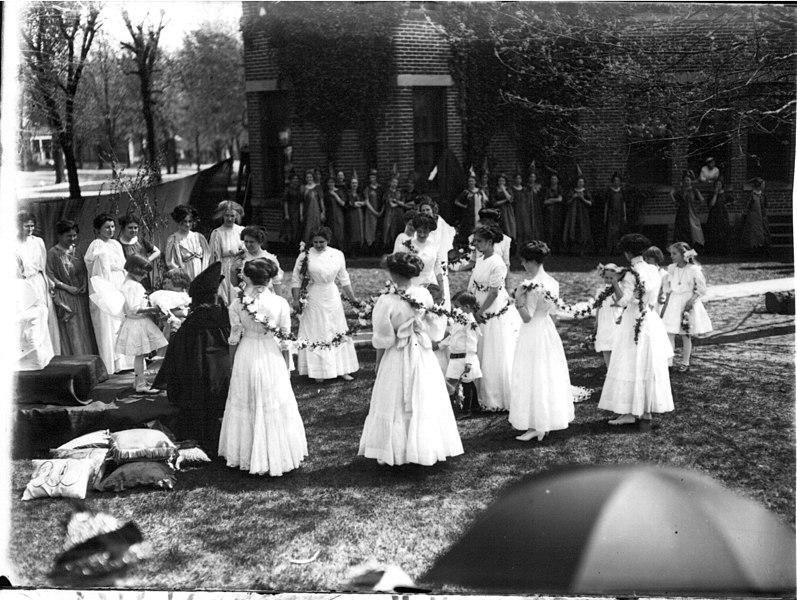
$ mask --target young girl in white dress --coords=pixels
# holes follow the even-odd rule
[[[432,342],[442,339],[445,329],[445,318],[426,311],[434,304],[430,293],[422,287],[411,285],[410,280],[420,274],[424,264],[418,256],[410,253],[396,253],[386,257],[385,264],[399,293],[386,293],[377,300],[372,313],[373,331],[372,343],[376,350],[376,374],[368,415],[365,422],[358,454],[390,466],[411,463],[428,466],[464,453],[442,371],[432,349]]]
[[[546,296],[545,291],[553,298],[559,297],[559,283],[544,271],[543,262],[551,253],[546,243],[539,241],[532,241],[521,247],[519,253],[523,267],[530,276],[516,290],[515,299],[522,322],[515,351],[515,360],[512,372],[509,414],[509,422],[514,428],[526,431],[515,439],[522,441],[542,440],[549,431],[566,429],[574,418],[574,403],[567,362],[562,343],[551,316],[557,309],[556,303]]]
[[[478,355],[483,376],[477,382],[477,389],[480,406],[485,410],[500,411],[509,409],[513,360],[520,322],[520,318],[505,287],[507,268],[503,260],[494,253],[494,245],[503,239],[503,234],[497,226],[477,226],[473,234],[473,245],[483,258],[475,263],[467,290],[475,295],[480,307],[475,316],[482,324],[482,336],[479,342]]]
[[[209,241],[210,257],[211,264],[217,261],[222,262],[222,273],[223,277],[219,289],[219,295],[228,307],[235,293],[231,279],[231,270],[235,257],[245,249],[241,236],[244,228],[239,224],[243,216],[243,207],[235,201],[225,200],[219,203],[214,218],[223,220],[222,225],[211,232]]]
[[[614,412],[620,416],[609,421],[609,425],[627,425],[636,423],[638,419],[649,422],[653,413],[662,413],[674,410],[668,367],[668,362],[672,355],[672,349],[662,322],[658,314],[649,307],[655,303],[655,296],[660,284],[658,268],[643,261],[642,253],[651,245],[647,238],[639,234],[628,234],[619,239],[619,247],[632,267],[622,274],[611,274],[615,302],[625,309],[616,336],[609,365],[598,408]]]
[[[152,264],[143,257],[134,254],[129,256],[124,265],[127,275],[121,289],[124,299],[124,319],[119,330],[115,346],[115,353],[134,357],[133,365],[135,377],[134,385],[136,393],[149,393],[153,392],[145,378],[146,358],[150,353],[166,346],[168,342],[158,327],[149,317],[160,313],[160,308],[150,307],[145,288],[140,282],[152,271]]]
[[[663,310],[666,297],[665,290],[667,286],[668,274],[668,270],[663,267],[665,260],[663,252],[656,246],[652,246],[643,253],[643,258],[647,263],[657,267],[661,280],[661,284],[656,302],[653,307],[656,312],[661,315]]]
[[[318,383],[339,377],[346,381],[353,380],[351,373],[357,371],[359,366],[353,342],[347,335],[348,327],[337,281],[351,303],[356,305],[358,301],[352,290],[343,252],[327,245],[333,234],[330,229],[322,226],[314,231],[311,236],[312,246],[297,257],[293,273],[291,290],[295,309],[300,313],[298,335],[313,342],[329,342],[344,334],[337,345],[310,347],[298,351],[298,370],[301,375],[307,375]],[[306,273],[302,272],[306,260]]]
[[[251,474],[277,476],[297,468],[307,455],[307,446],[304,426],[290,382],[289,368],[290,358],[288,346],[274,337],[273,328],[284,334],[290,333],[290,309],[286,300],[270,291],[268,286],[269,280],[277,274],[277,266],[267,259],[256,259],[246,263],[243,269],[244,288],[233,300],[228,309],[231,327],[229,342],[233,363],[229,389],[220,433],[218,454],[226,459],[227,466],[246,470]],[[273,329],[269,331],[261,320]]]
[[[618,326],[618,321],[622,314],[622,308],[616,305],[613,294],[609,294],[597,308],[595,339],[595,351],[601,353],[606,367],[610,365],[611,354]],[[612,286],[612,273],[619,273],[620,269],[617,265],[611,263],[600,266],[600,275],[607,285]],[[599,296],[606,286],[598,292]]]
[[[661,316],[674,351],[676,335],[680,335],[683,347],[682,361],[677,368],[680,373],[689,371],[692,350],[692,336],[698,336],[712,331],[712,324],[700,297],[705,295],[707,289],[706,280],[701,267],[694,258],[698,255],[686,242],[676,242],[668,248],[673,264],[669,265],[665,292],[667,299]]]

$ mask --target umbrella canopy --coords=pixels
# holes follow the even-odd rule
[[[795,533],[772,514],[754,502],[735,495],[707,476],[680,469],[628,465],[567,467],[527,478],[500,497],[420,580],[437,584],[448,583],[485,592],[551,592],[577,594],[634,593],[795,592]]]

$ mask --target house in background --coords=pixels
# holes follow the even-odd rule
[[[660,246],[670,241],[675,211],[668,192],[679,185],[684,168],[697,172],[708,153],[714,156],[737,201],[731,212],[738,220],[754,176],[766,179],[774,245],[792,246],[792,199],[795,153],[794,126],[781,127],[774,135],[741,130],[718,145],[709,132],[673,140],[651,140],[644,143],[630,143],[625,107],[609,104],[579,119],[582,143],[575,159],[593,190],[606,187],[613,172],[625,173],[628,184],[645,188],[648,197],[643,207],[642,228]],[[402,177],[402,186],[411,175],[424,181],[447,149],[462,164],[465,154],[459,92],[451,72],[452,48],[437,24],[447,3],[427,2],[401,2],[400,16],[390,34],[395,70],[390,92],[379,124],[374,156],[366,157],[356,130],[348,129],[342,133],[334,167],[349,175],[356,170],[363,182],[369,166],[375,165],[383,185],[395,168]],[[249,193],[252,220],[266,226],[272,236],[278,232],[282,214],[280,200],[285,184],[286,170],[291,167],[298,172],[319,167],[326,173],[328,163],[318,129],[296,118],[289,74],[281,73],[278,57],[263,28],[250,25],[270,18],[273,2],[243,2],[244,58],[249,129],[250,170]],[[511,173],[534,158],[521,156],[511,131],[501,129],[492,136],[487,152],[491,173]],[[427,191],[445,206],[454,200],[450,190],[444,198],[435,179]],[[649,5],[640,5],[640,13],[647,11],[650,21],[659,25],[665,17]],[[702,24],[699,18],[689,25],[709,31],[712,22],[709,13]],[[346,94],[346,79],[341,79],[335,92]],[[314,3],[302,3],[310,12]],[[789,85],[794,85],[793,73]]]

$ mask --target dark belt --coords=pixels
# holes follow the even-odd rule
[[[448,357],[451,359],[457,359],[464,358],[466,357],[466,353],[453,353]]]

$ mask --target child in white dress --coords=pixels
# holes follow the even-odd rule
[[[481,378],[482,374],[477,353],[478,343],[481,333],[473,314],[477,308],[478,304],[474,295],[466,291],[460,291],[455,294],[451,300],[454,313],[461,316],[462,321],[451,319],[449,325],[449,335],[440,342],[440,347],[448,347],[448,361],[446,371],[447,386],[450,395],[455,395],[461,382],[463,394],[462,412],[466,414],[480,412],[474,381]]]
[[[464,452],[442,372],[432,350],[432,342],[444,337],[445,319],[427,311],[433,304],[432,296],[424,287],[410,285],[410,280],[420,274],[424,264],[418,256],[410,253],[395,253],[385,258],[386,266],[398,291],[380,296],[373,309],[373,345],[376,349],[376,378],[372,392],[369,411],[362,433],[358,454],[392,466],[411,463],[429,466]]]
[[[182,269],[171,269],[162,276],[161,289],[153,292],[149,295],[149,301],[152,306],[159,309],[162,317],[167,321],[161,325],[165,339],[169,340],[172,334],[176,332],[186,317],[191,303],[191,298],[186,291],[190,288],[191,281]]]
[[[622,308],[616,305],[613,294],[609,294],[596,308],[595,351],[602,354],[606,368],[610,363],[611,353],[614,342],[619,320],[622,314]],[[612,285],[611,273],[619,273],[620,269],[617,265],[610,263],[599,267],[599,273],[606,285]],[[605,291],[605,285],[598,293],[599,295]]]
[[[632,266],[623,275],[612,274],[615,302],[625,308],[612,350],[612,355],[599,402],[598,408],[616,413],[617,417],[609,421],[609,425],[620,426],[635,424],[638,419],[649,423],[653,414],[673,411],[674,407],[667,362],[672,356],[672,349],[662,322],[658,314],[649,308],[655,301],[654,295],[660,286],[660,278],[656,267],[645,262],[641,255],[651,244],[647,238],[639,234],[627,234],[620,239],[618,246]]]
[[[393,253],[402,252],[411,252],[411,241],[415,234],[415,230],[411,221],[419,214],[416,210],[412,209],[405,212],[403,216],[405,227],[404,231],[398,234],[394,242]]]
[[[665,289],[667,285],[668,275],[668,270],[663,267],[665,260],[663,252],[656,246],[652,246],[643,253],[643,259],[649,264],[657,267],[661,279],[661,283],[658,294],[656,297],[656,303],[652,308],[661,316],[666,298]]]
[[[145,379],[146,356],[168,344],[161,331],[149,316],[160,312],[160,309],[149,306],[146,292],[140,281],[144,279],[152,269],[151,263],[146,259],[138,255],[130,255],[125,262],[126,278],[122,285],[121,291],[124,297],[124,320],[121,325],[116,341],[115,350],[118,354],[134,356],[135,392],[140,393],[152,393],[153,391]]]
[[[539,241],[532,241],[521,247],[519,253],[523,267],[531,277],[520,285],[515,292],[515,300],[522,323],[518,337],[512,374],[509,413],[509,422],[515,428],[526,431],[515,439],[520,441],[542,440],[549,431],[566,429],[574,418],[574,401],[567,362],[562,343],[551,316],[557,309],[555,301],[559,294],[559,283],[544,271],[543,260],[551,253],[546,243]]]
[[[665,290],[667,299],[661,316],[674,351],[676,335],[680,335],[683,347],[682,361],[678,368],[679,373],[689,371],[692,350],[692,336],[698,336],[712,331],[712,324],[700,297],[706,294],[706,280],[701,267],[694,258],[698,255],[686,242],[676,242],[668,248],[673,263],[668,268],[668,276]]]
[[[291,385],[289,373],[290,356],[287,344],[275,338],[274,330],[287,335],[290,331],[290,309],[286,300],[269,289],[268,282],[279,272],[276,264],[266,259],[255,259],[245,264],[242,273],[245,288],[233,300],[228,309],[231,327],[229,342],[234,361],[220,434],[218,454],[226,458],[227,466],[246,470],[251,474],[277,476],[299,467],[301,462],[307,455],[307,446],[304,426]],[[268,329],[261,320],[272,328]]]

